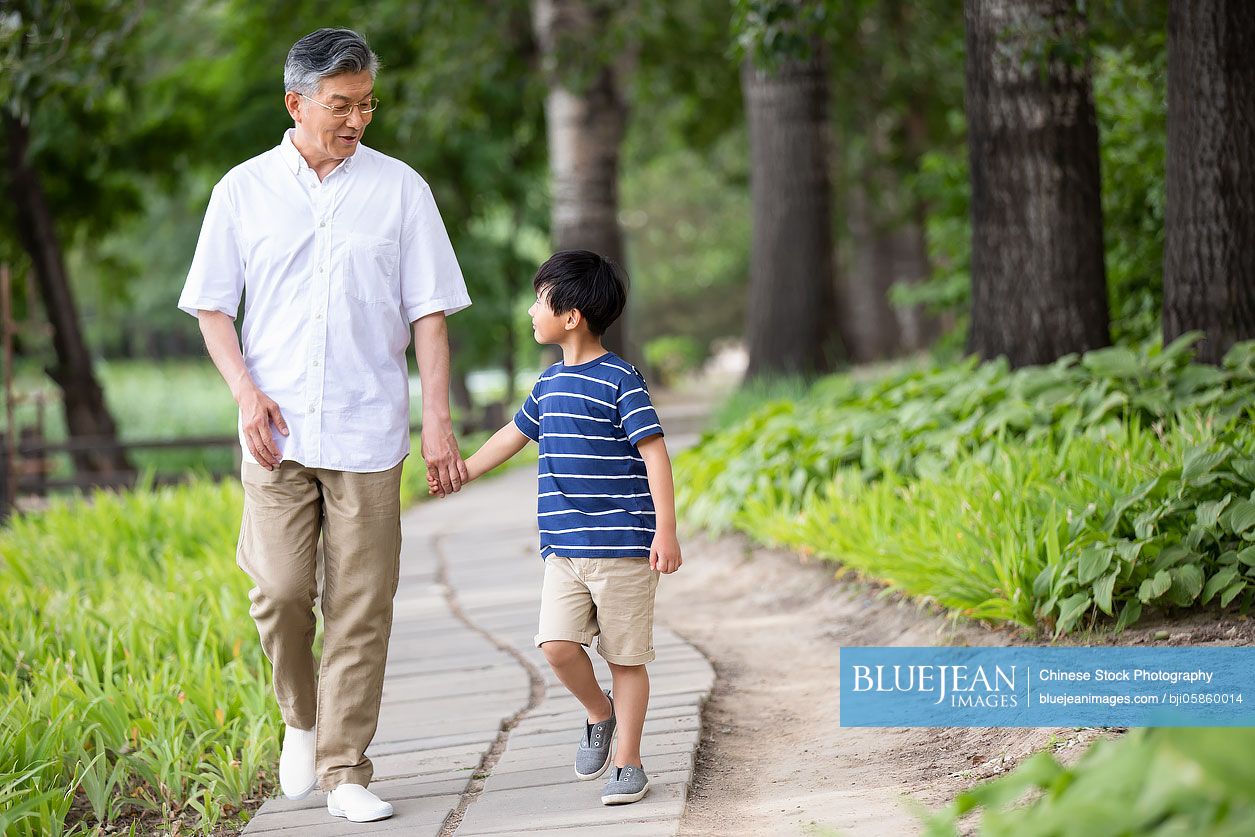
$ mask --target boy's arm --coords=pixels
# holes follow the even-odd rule
[[[673,479],[671,465],[665,442],[661,434],[655,434],[639,441],[637,447],[646,465],[648,480],[656,515],[656,531],[651,551],[651,568],[665,574],[675,572],[682,564],[681,552],[676,531],[676,520]]]
[[[500,429],[466,461],[470,481],[474,480],[491,471],[511,458],[522,450],[531,440],[525,435],[511,422]]]

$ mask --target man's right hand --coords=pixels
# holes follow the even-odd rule
[[[260,465],[268,470],[273,470],[281,463],[281,455],[275,442],[271,430],[272,423],[282,435],[287,436],[289,432],[278,404],[254,385],[250,383],[241,388],[237,401],[239,405],[243,432],[246,444],[251,454]]]

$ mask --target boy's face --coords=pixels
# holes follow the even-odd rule
[[[531,317],[534,331],[533,336],[539,344],[552,344],[561,342],[567,332],[575,328],[579,318],[576,310],[559,315],[554,313],[548,299],[548,291],[542,287],[536,300],[528,310],[529,317]]]

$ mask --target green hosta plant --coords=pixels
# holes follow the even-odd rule
[[[1219,368],[1189,363],[1194,335],[1188,335],[1165,347],[1115,347],[1064,358],[1052,365],[1011,371],[1001,362],[980,364],[973,358],[945,367],[899,369],[869,382],[838,375],[818,381],[802,399],[770,401],[730,427],[706,435],[698,446],[677,458],[680,509],[690,521],[716,531],[729,528],[744,497],[770,490],[801,500],[805,493],[832,479],[839,470],[856,468],[864,480],[874,481],[893,473],[911,479],[945,474],[960,457],[975,456],[990,462],[995,452],[1014,440],[1068,439],[1079,433],[1101,436],[1132,420],[1147,426],[1172,419],[1181,411],[1207,410],[1218,424],[1255,419],[1255,341],[1236,345]]]
[[[1056,635],[1072,630],[1084,620],[1119,613],[1117,629],[1133,623],[1145,605],[1180,607],[1213,603],[1248,608],[1255,593],[1255,575],[1246,563],[1252,556],[1245,517],[1210,497],[1236,492],[1247,498],[1255,486],[1238,474],[1255,454],[1255,437],[1235,429],[1219,430],[1198,416],[1162,433],[1130,426],[1101,438],[1080,436],[1063,443],[1050,439],[1004,445],[988,461],[975,455],[960,459],[947,475],[913,480],[893,475],[869,484],[853,468],[839,473],[827,485],[805,492],[801,499],[769,487],[748,497],[732,515],[735,525],[763,541],[815,553],[918,598],[929,600],[969,617],[1052,629]],[[1182,482],[1180,474],[1189,462],[1192,476],[1204,458],[1215,470]]]
[[[1073,768],[1062,766],[1047,751],[1036,754],[1012,772],[960,794],[951,805],[934,815],[925,815],[927,837],[952,837],[960,833],[958,819],[968,814],[979,813],[979,833],[985,837],[1068,837],[1075,834],[1230,837],[1255,833],[1255,764],[1249,756],[1255,749],[1255,728],[1159,728],[1134,730],[1119,740],[1098,740]]]
[[[1046,627],[1058,636],[1106,613],[1121,629],[1139,619],[1144,607],[1234,606],[1247,610],[1255,596],[1252,570],[1255,440],[1247,429],[1255,415],[1255,342],[1235,346],[1222,369],[1188,364],[1189,339],[1161,349],[1115,347],[1039,368],[1009,372],[999,363],[897,371],[867,383],[842,376],[821,380],[801,400],[768,402],[741,422],[707,435],[700,446],[679,457],[680,506],[688,520],[714,530],[735,527],[763,541],[813,552],[909,593],[975,618]]]
[[[1216,602],[1223,608],[1236,601],[1245,612],[1255,595],[1255,463],[1249,433],[1238,432],[1211,445],[1186,449],[1178,462],[1128,491],[1117,494],[1101,518],[1087,515],[1086,533],[1095,540],[1062,560],[1049,563],[1034,580],[1034,596],[1043,602],[1038,614],[1056,623],[1056,632],[1066,632],[1094,607],[1111,617],[1119,605],[1118,630],[1138,620],[1144,605],[1153,604],[1181,607]]]

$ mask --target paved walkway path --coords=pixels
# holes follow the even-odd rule
[[[564,691],[533,644],[543,563],[538,557],[534,513],[534,469],[521,467],[471,486],[447,500],[422,504],[404,516],[402,568],[378,732],[368,753],[376,766],[372,789],[395,806],[395,816],[379,823],[354,824],[328,817],[321,792],[299,802],[269,800],[245,829],[245,834],[356,835],[395,833],[422,835],[668,835],[676,832],[691,781],[701,726],[701,708],[715,680],[711,665],[696,649],[663,626],[655,627],[656,661],[649,666],[653,693],[641,752],[652,786],[644,801],[610,808],[599,803],[602,780],[581,782],[573,777],[572,759],[584,717],[578,703]],[[610,678],[603,660],[592,653],[598,675],[608,687]],[[689,416],[680,405],[673,414],[679,425]],[[686,441],[673,433],[669,446]]]

